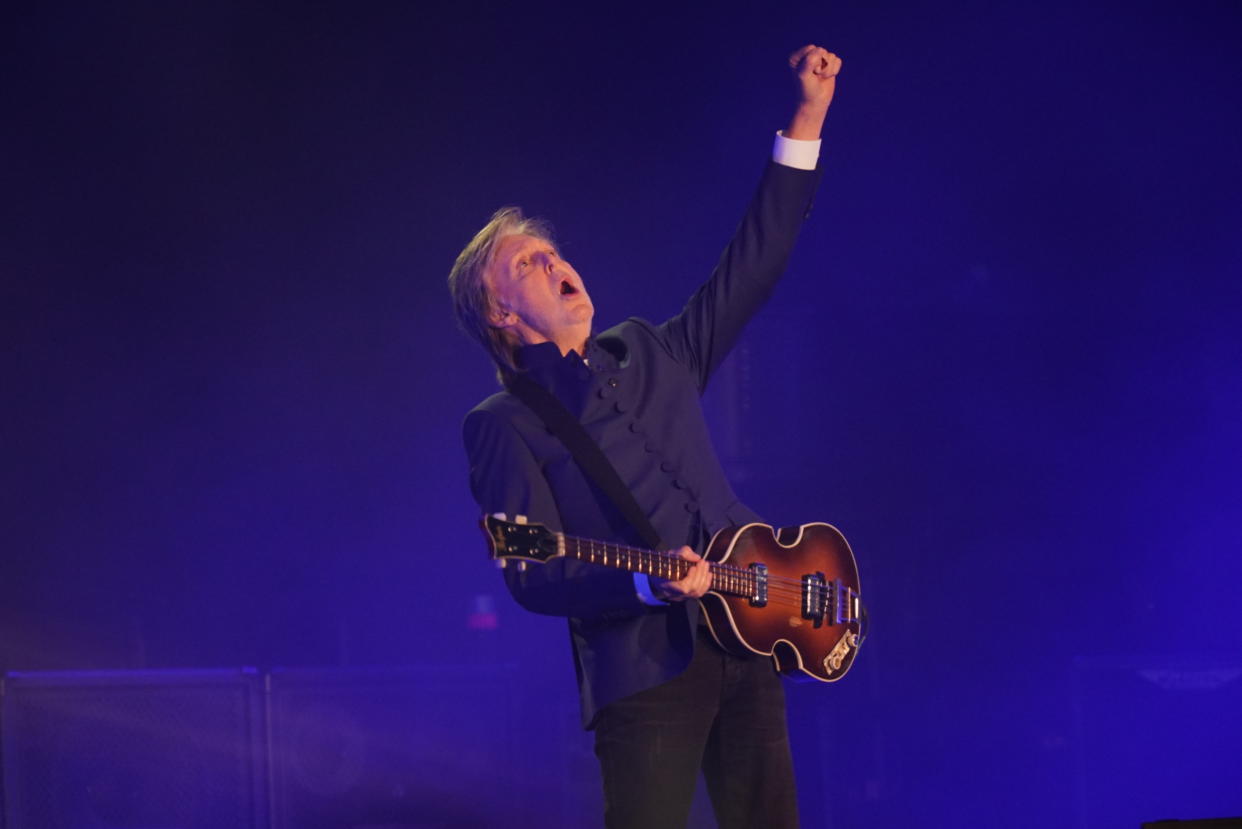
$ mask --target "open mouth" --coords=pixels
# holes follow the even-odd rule
[[[569,281],[563,280],[560,284],[560,294],[563,296],[576,294],[578,291]]]

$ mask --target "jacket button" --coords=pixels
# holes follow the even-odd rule
[[[695,501],[687,501],[685,504],[685,510],[690,513],[695,513],[698,509],[698,503]]]
[[[675,465],[670,461],[666,460],[661,463],[660,467],[662,471],[666,473],[670,473],[674,471]]]
[[[630,422],[628,427],[631,432],[635,434],[639,435],[643,434],[643,428],[640,423],[636,421]]]
[[[614,404],[614,408],[617,413],[624,413],[628,407],[624,401],[619,400]]]
[[[606,399],[610,397],[612,393],[611,389],[607,387],[603,387],[598,390],[597,395],[602,399]]]
[[[655,443],[651,441],[647,441],[645,445],[645,450],[650,453],[656,452],[657,447]]]

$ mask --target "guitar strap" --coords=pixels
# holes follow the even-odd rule
[[[552,433],[564,443],[584,474],[611,499],[622,515],[639,534],[646,546],[652,550],[665,549],[658,534],[610,462],[576,417],[550,392],[521,372],[508,376],[506,384],[509,390],[538,415]]]

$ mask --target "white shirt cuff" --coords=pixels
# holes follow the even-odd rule
[[[655,606],[663,606],[668,604],[656,597],[651,589],[649,579],[647,574],[635,572],[633,576],[635,588],[639,598],[644,604]]]
[[[817,163],[822,143],[821,139],[811,140],[799,140],[787,138],[779,130],[776,135],[773,150],[773,159],[776,163],[802,170],[814,170]]]

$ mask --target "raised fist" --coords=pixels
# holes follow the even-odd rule
[[[800,84],[802,103],[817,105],[826,108],[831,102],[835,89],[835,80],[843,62],[839,57],[823,48],[810,43],[795,52],[789,57],[789,63]]]

